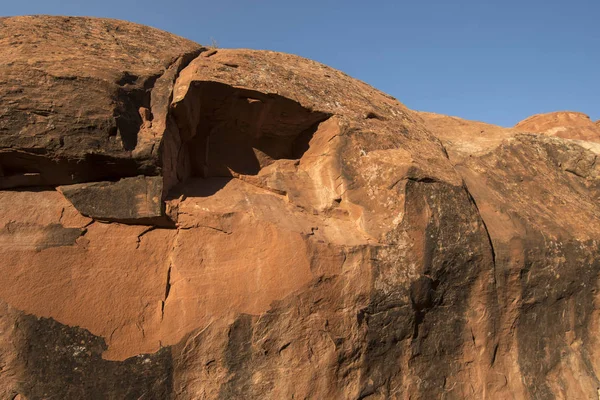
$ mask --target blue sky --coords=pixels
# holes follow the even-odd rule
[[[600,116],[600,0],[496,0],[348,1],[312,0],[283,1],[201,0],[142,1],[124,0],[24,0],[18,1],[0,0],[0,15],[44,14],[97,16],[124,19],[164,29],[204,44],[216,40],[220,47],[266,49],[298,54],[337,68],[394,96],[412,109],[430,111],[509,126],[533,114],[561,110],[582,111],[597,121]]]

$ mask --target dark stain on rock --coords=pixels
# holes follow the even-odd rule
[[[15,249],[34,249],[38,251],[54,247],[69,246],[73,246],[78,238],[85,233],[85,229],[75,228],[66,228],[60,224],[50,224],[45,226],[25,223],[9,222],[0,231],[0,245],[4,246],[8,246]]]
[[[434,291],[437,286],[437,282],[434,282],[430,277],[426,276],[421,276],[411,283],[410,290],[411,303],[412,303],[414,309],[418,311],[423,311],[432,307],[433,305],[433,299]]]
[[[38,242],[37,247],[38,250],[42,250],[47,248],[65,246],[71,246],[75,244],[77,239],[85,233],[86,229],[74,228],[66,228],[60,224],[51,224],[43,228],[45,235],[44,240]]]
[[[251,315],[241,314],[229,328],[228,339],[228,343],[224,353],[225,364],[229,371],[230,375],[229,379],[221,388],[219,395],[219,399],[239,399],[244,398],[246,394],[250,392],[252,388],[251,374],[252,348],[251,344],[253,333],[253,320]]]
[[[533,399],[554,399],[555,395],[549,385],[548,378],[552,370],[560,366],[561,362],[574,352],[578,358],[581,354],[570,346],[573,340],[582,340],[589,344],[587,329],[594,309],[594,294],[600,271],[600,263],[597,259],[597,255],[600,250],[597,245],[575,241],[557,242],[547,242],[541,234],[531,232],[528,238],[528,249],[525,253],[525,268],[527,272],[521,276],[523,306],[517,327],[517,335],[519,346],[519,363],[525,385]],[[595,377],[587,351],[582,351],[581,355],[588,367],[588,376]],[[566,338],[569,331],[571,339]]]
[[[439,182],[424,182],[409,180],[406,186],[406,211],[405,222],[398,228],[414,238],[414,248],[410,253],[411,261],[394,245],[380,248],[374,258],[374,280],[370,306],[361,314],[361,320],[367,321],[367,345],[363,360],[364,377],[360,396],[366,397],[371,394],[391,396],[390,382],[395,376],[402,375],[400,359],[409,355],[409,370],[405,374],[419,376],[419,389],[424,398],[442,397],[446,378],[458,372],[461,367],[457,361],[462,348],[457,338],[461,336],[465,325],[469,297],[476,278],[486,269],[493,274],[492,251],[478,212],[463,189]],[[411,262],[419,263],[422,275],[414,280],[407,275],[406,267]],[[411,340],[411,355],[404,354],[406,347],[399,342]],[[397,242],[391,235],[387,239],[392,243]]]
[[[94,335],[85,329],[63,325],[51,319],[40,318],[30,315],[22,315],[15,320],[21,334],[19,354],[24,369],[23,376],[18,392],[24,395],[28,400],[55,399],[73,400],[88,399],[133,399],[163,400],[172,398],[173,372],[171,349],[167,347],[153,354],[142,354],[123,361],[109,361],[102,359],[101,353],[108,348],[103,338]]]
[[[413,339],[412,372],[422,380],[419,388],[424,397],[443,397],[446,378],[456,374],[462,367],[458,361],[462,350],[462,343],[457,340],[465,329],[466,315],[473,285],[476,279],[483,274],[493,277],[493,252],[485,229],[478,211],[462,187],[457,187],[442,183],[408,182],[407,187],[407,202],[426,202],[432,214],[425,230],[424,259],[424,273],[427,277],[418,277],[411,288],[411,299],[416,312],[416,319],[420,322],[416,338]],[[493,293],[492,281],[490,278],[487,293]],[[493,324],[488,331],[491,335],[495,335]],[[495,305],[490,302],[489,308],[493,309]]]

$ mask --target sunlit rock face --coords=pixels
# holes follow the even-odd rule
[[[510,129],[434,114],[411,111],[391,97],[324,65],[295,56],[265,51],[209,49],[161,31],[121,21],[56,17],[0,18],[0,358],[0,399],[434,399],[508,399],[595,398],[598,388],[599,266],[599,139],[589,132],[599,126],[576,113],[533,117]]]
[[[515,129],[521,130],[527,132],[540,133],[563,138],[596,142],[600,142],[600,121],[593,122],[590,117],[583,113],[563,111],[544,114],[535,115],[524,120],[515,125]]]

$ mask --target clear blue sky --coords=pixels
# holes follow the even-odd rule
[[[561,110],[582,111],[595,120],[600,120],[600,0],[423,0],[401,1],[259,0],[150,0],[144,1],[122,0],[0,0],[0,15],[44,14],[97,16],[123,19],[157,27],[205,44],[214,38],[221,47],[267,49],[297,54],[335,67],[392,95],[412,109],[431,111],[508,126],[532,114]]]

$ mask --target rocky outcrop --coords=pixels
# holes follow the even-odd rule
[[[28,17],[1,19],[1,52],[0,181],[0,270],[0,398],[282,399],[494,398],[592,398],[597,395],[600,356],[596,354],[598,325],[598,187],[597,143],[531,133],[407,109],[395,99],[326,66],[296,56],[263,51],[206,49],[170,34],[128,23],[84,18]],[[31,112],[54,100],[58,103],[44,119]],[[51,77],[68,66],[71,76],[58,86]],[[71,106],[77,106],[89,129],[82,131]],[[28,94],[8,96],[22,88]],[[34,73],[46,78],[33,82]]]
[[[501,310],[495,323],[499,338],[495,354],[495,361],[506,380],[506,386],[520,398],[594,398],[598,386],[596,350],[597,315],[598,249],[597,239],[600,232],[598,220],[599,171],[596,160],[600,152],[595,143],[546,136],[519,133],[514,129],[507,129],[498,135],[504,137],[501,142],[482,146],[470,154],[456,152],[452,160],[456,170],[461,174],[485,224],[494,250],[495,280],[495,295]],[[459,140],[457,144],[443,141],[464,150]],[[441,137],[453,135],[439,131]]]
[[[144,26],[105,19],[41,17],[0,18],[0,56],[0,97],[2,101],[0,116],[0,189],[28,186],[51,186],[116,179],[140,175],[161,176],[161,161],[158,155],[162,137],[167,129],[165,125],[174,80],[181,69],[202,51],[202,47],[190,41]]]
[[[587,141],[600,142],[600,135],[599,120],[595,123],[591,121],[590,117],[585,114],[577,112],[568,112],[567,111],[535,115],[524,120],[515,125],[515,129],[527,132],[542,133],[548,135],[569,139],[577,139]]]

